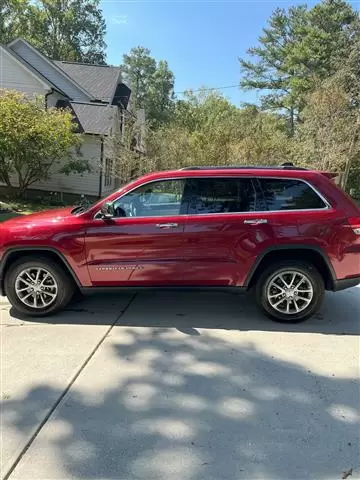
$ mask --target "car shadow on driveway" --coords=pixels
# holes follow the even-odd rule
[[[359,448],[358,386],[355,378],[331,374],[338,363],[326,369],[318,369],[322,356],[331,353],[326,340],[312,343],[311,349],[317,353],[316,361],[300,354],[291,361],[282,354],[281,346],[271,343],[261,335],[253,342],[225,332],[204,331],[200,336],[190,337],[181,335],[173,329],[120,327],[112,330],[103,347],[94,357],[59,405],[21,461],[12,478],[30,479],[143,480],[207,480],[264,479],[268,480],[309,479],[339,479],[342,471],[358,468]],[[35,384],[19,398],[6,400],[2,406],[4,426],[20,432],[31,431],[37,418],[41,418],[39,398],[61,397],[62,391],[49,384]],[[215,303],[209,304],[203,300],[206,317]]]
[[[200,334],[198,329],[217,329],[247,331],[291,332],[314,333],[342,335],[360,335],[360,286],[349,290],[335,293],[327,292],[324,303],[318,314],[303,323],[295,324],[276,323],[264,316],[258,309],[252,296],[241,294],[212,292],[166,291],[151,291],[134,294],[124,293],[112,293],[100,294],[73,300],[65,311],[52,316],[41,318],[23,316],[12,308],[9,312],[13,318],[28,322],[53,324],[96,325],[110,325],[114,323],[114,318],[120,318],[117,325],[130,326],[176,328],[183,333],[194,336]],[[133,298],[125,313],[122,310],[126,297]]]

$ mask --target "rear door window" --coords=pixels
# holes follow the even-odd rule
[[[326,208],[327,206],[323,199],[306,183],[300,180],[292,179],[270,179],[262,178],[259,179],[260,185],[267,208],[268,211],[297,210],[320,209]]]
[[[252,180],[247,178],[195,178],[188,179],[184,190],[183,207],[189,215],[219,213],[233,213],[250,212],[255,210],[256,194]]]

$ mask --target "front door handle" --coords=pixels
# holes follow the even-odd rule
[[[178,226],[178,224],[176,223],[160,223],[155,225],[157,226],[155,227],[162,229],[177,228]]]
[[[249,220],[244,220],[244,224],[257,225],[269,223],[267,219],[247,219]]]

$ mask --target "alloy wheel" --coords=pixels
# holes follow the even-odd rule
[[[15,291],[17,296],[22,303],[29,307],[37,309],[41,309],[49,307],[56,299],[58,294],[58,285],[54,276],[47,270],[41,267],[35,267],[31,268],[27,268],[20,272],[16,278],[15,285]]]
[[[272,308],[283,314],[292,315],[302,312],[309,306],[313,299],[314,293],[312,284],[309,278],[304,274],[294,270],[289,270],[274,275],[268,285],[266,293],[268,301]]]

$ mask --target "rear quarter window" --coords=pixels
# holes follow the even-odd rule
[[[292,179],[267,179],[263,178],[259,180],[262,193],[266,204],[269,211],[321,209],[328,207],[323,200],[308,184],[300,180]]]

